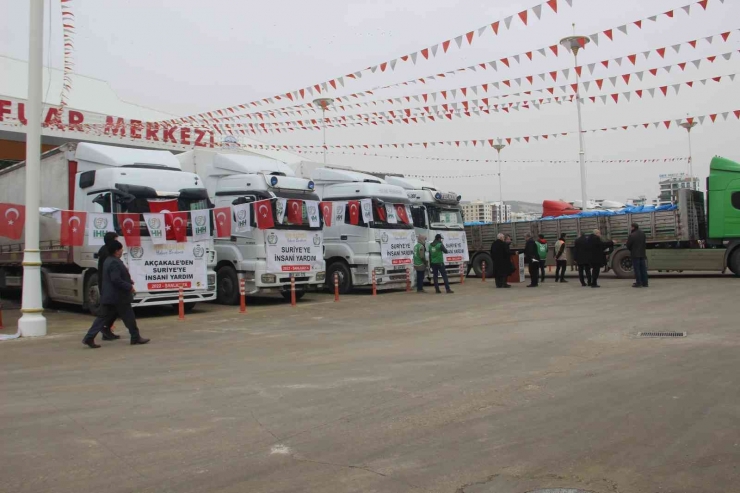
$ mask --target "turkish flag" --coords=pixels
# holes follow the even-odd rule
[[[386,214],[385,207],[382,205],[377,205],[376,207],[376,211],[380,220],[382,221],[386,221]]]
[[[140,214],[136,213],[119,213],[117,215],[119,224],[128,247],[139,246],[141,245],[140,234]]]
[[[174,240],[176,239],[173,226],[174,217],[170,213],[178,211],[178,206],[177,199],[170,199],[168,200],[148,200],[149,208],[151,213],[165,213],[165,224],[166,240]]]
[[[213,209],[216,227],[216,237],[231,237],[231,231],[232,213],[230,207],[222,207]]]
[[[166,224],[170,223],[171,224],[174,237],[177,242],[187,242],[187,232],[188,212],[173,212],[165,215],[165,220]]]
[[[333,206],[332,202],[320,202],[320,209],[322,213],[325,225],[329,227],[332,225]]]
[[[360,201],[348,201],[349,212],[350,224],[355,225],[359,225],[360,205]]]
[[[86,219],[86,213],[84,212],[63,210],[61,213],[61,228],[60,243],[65,246],[83,246],[84,244]]]
[[[269,200],[254,202],[256,224],[259,229],[267,229],[274,228],[273,210],[271,201]]]
[[[0,236],[16,240],[21,238],[25,219],[25,208],[23,205],[0,203]]]
[[[302,201],[298,200],[287,200],[288,220],[290,223],[295,225],[302,224],[302,210],[303,208]]]
[[[396,212],[397,217],[405,224],[409,224],[409,219],[406,210],[406,206],[403,204],[394,204],[394,205]]]

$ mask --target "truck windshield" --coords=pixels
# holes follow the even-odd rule
[[[389,223],[387,220],[387,215],[385,207],[386,203],[375,199],[372,200],[373,220],[369,224],[365,222],[362,214],[359,214],[358,222],[357,226],[367,227],[375,229],[413,229],[415,225],[402,223],[399,218],[397,223]],[[349,208],[349,203],[345,207],[344,222],[347,224],[351,224],[351,220]],[[412,220],[410,216],[408,220]]]
[[[208,198],[206,189],[182,189],[178,193],[171,196],[167,196],[161,195],[146,187],[127,187],[123,192],[117,191],[114,194],[114,213],[150,213],[149,200],[166,200],[177,199],[178,207],[178,211],[189,211],[207,209],[213,206]],[[140,236],[148,236],[148,230],[145,225],[142,218],[140,218]],[[187,234],[192,235],[190,220],[188,218]]]
[[[290,222],[288,211],[286,210],[284,214],[282,223],[278,221],[278,200],[272,200],[273,220],[275,229],[290,230],[320,230],[321,226],[311,228],[309,221],[306,202],[304,200],[300,200],[301,208],[301,222]],[[320,212],[316,211],[320,219],[320,225],[323,224],[323,219],[321,216]],[[290,206],[291,202],[286,202],[286,208]],[[253,212],[252,217],[255,217]]]
[[[427,211],[431,228],[463,229],[463,220],[460,209],[452,208],[445,208],[431,205],[427,207]]]

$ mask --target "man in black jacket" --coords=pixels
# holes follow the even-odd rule
[[[98,332],[103,330],[105,322],[111,318],[120,317],[131,334],[131,345],[146,344],[151,340],[141,338],[131,303],[135,289],[127,268],[120,259],[123,252],[123,245],[115,239],[108,244],[108,251],[110,255],[104,262],[102,280],[101,310],[82,342],[92,348],[100,348],[94,340]]]
[[[491,248],[491,256],[493,264],[493,271],[495,279],[496,288],[508,288],[512,287],[507,283],[507,278],[513,271],[509,246],[505,241],[505,236],[503,233],[499,233]]]
[[[118,234],[114,232],[107,232],[104,236],[104,245],[98,250],[98,268],[97,272],[98,288],[99,295],[102,295],[102,277],[104,262],[109,257],[108,246],[110,242],[118,239]],[[113,333],[111,329],[117,317],[113,313],[112,317],[105,321],[103,329],[101,331],[103,340],[107,341],[119,339],[121,337]]]
[[[631,233],[627,239],[626,247],[630,252],[636,281],[633,285],[634,288],[648,287],[648,278],[646,260],[646,234],[640,229],[638,224],[632,222],[631,229]]]
[[[580,237],[575,240],[574,247],[574,259],[578,267],[579,279],[583,287],[590,286],[592,282],[590,268],[587,258],[588,258],[587,246],[588,238],[583,230]]]
[[[592,234],[587,238],[587,257],[591,270],[591,288],[599,288],[598,279],[601,268],[607,264],[607,255],[604,251],[609,248],[613,249],[613,241],[609,240],[605,241],[601,239],[601,233],[599,229],[594,229]]]
[[[525,236],[526,241],[524,250],[525,262],[529,264],[530,284],[526,287],[538,287],[539,283],[539,264],[541,260],[539,254],[537,246],[531,234],[527,233]]]

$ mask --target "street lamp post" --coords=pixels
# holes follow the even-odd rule
[[[694,190],[693,160],[692,154],[691,133],[692,128],[693,128],[699,124],[693,121],[687,121],[679,124],[686,129],[688,134],[689,152],[689,156],[688,161],[689,167],[690,189]]]
[[[45,336],[47,332],[47,322],[43,315],[41,273],[41,259],[39,247],[40,166],[41,144],[42,83],[43,63],[43,18],[44,0],[30,0],[30,6],[28,84],[25,183],[25,237],[24,242],[22,300],[21,317],[18,322],[19,333],[25,337]]]
[[[585,159],[584,142],[582,123],[581,106],[579,92],[579,81],[577,56],[580,49],[585,47],[590,40],[587,36],[573,36],[563,38],[559,43],[574,54],[576,71],[576,95],[578,124],[579,146],[579,153],[581,184],[582,210],[586,211],[588,207],[587,196]]]
[[[323,163],[326,164],[326,155],[327,151],[326,144],[326,122],[325,113],[330,104],[333,102],[333,98],[318,98],[313,101],[313,103],[321,108],[322,112],[323,139]]]
[[[497,157],[498,165],[499,191],[499,202],[502,214],[501,213],[502,222],[505,222],[504,218],[505,216],[505,212],[504,203],[502,195],[502,185],[501,162],[500,155],[502,149],[506,147],[504,144],[496,144],[492,147],[497,151],[498,159]]]

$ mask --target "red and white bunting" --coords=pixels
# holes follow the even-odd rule
[[[382,89],[419,84],[463,73],[476,72],[480,70],[491,70],[496,71],[500,68],[509,67],[514,63],[520,64],[525,58],[532,62],[535,53],[545,57],[567,55],[567,51],[555,44],[535,50],[525,52],[482,63],[476,64],[380,87]],[[320,94],[322,87],[327,90],[327,82],[297,91],[231,107],[173,120],[166,121],[166,123],[175,123],[183,121],[193,122],[197,120],[208,121],[239,114],[245,110],[275,104],[281,105],[286,101],[294,102]],[[614,41],[615,31],[628,35],[630,30],[642,29],[646,21],[656,22],[661,19],[672,19],[674,16],[667,13],[640,19],[592,34],[588,36],[597,47],[601,39],[607,38]],[[371,89],[344,96],[334,98],[334,104],[346,103],[362,97],[375,94]],[[365,71],[376,72],[380,65],[375,65],[358,72],[346,75],[345,79],[360,79]],[[419,51],[412,54],[403,56],[395,60],[405,62],[411,60],[414,65],[418,59]],[[313,103],[307,102],[300,105],[290,105],[282,109],[315,109]],[[475,30],[455,38],[455,44],[462,47],[469,34],[475,35]],[[445,44],[443,41],[441,51],[436,44],[425,53],[434,55],[444,51]],[[706,10],[706,2],[693,0],[685,6],[701,5]],[[491,30],[497,34],[500,23],[491,23]],[[509,16],[502,25],[507,28],[510,23],[514,16]],[[337,84],[332,80],[328,84],[336,89]],[[396,63],[385,63],[392,70]],[[263,112],[268,114],[278,109],[270,109]],[[344,85],[344,79],[339,78],[342,88]],[[550,4],[546,2],[540,5]]]

